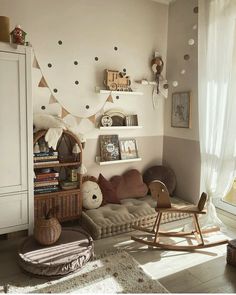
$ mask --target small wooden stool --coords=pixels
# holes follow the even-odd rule
[[[236,239],[229,241],[227,247],[227,263],[233,266],[236,266]]]

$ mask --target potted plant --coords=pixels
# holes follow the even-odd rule
[[[35,224],[34,231],[34,238],[42,245],[51,245],[55,243],[59,238],[61,234],[61,226],[58,220],[54,217],[53,216],[57,211],[59,206],[51,208],[48,211],[46,206],[45,204],[44,209],[44,217],[42,218],[37,219]]]

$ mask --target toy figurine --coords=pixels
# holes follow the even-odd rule
[[[106,68],[105,73],[105,77],[104,84],[108,90],[115,91],[132,91],[131,86],[130,88],[131,82],[130,77],[125,75],[127,74],[122,72],[111,70],[107,70]]]
[[[26,32],[23,31],[19,25],[17,25],[14,30],[10,33],[12,38],[12,43],[19,44],[19,45],[23,45],[25,44],[25,40]]]

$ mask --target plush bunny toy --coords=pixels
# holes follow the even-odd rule
[[[85,181],[82,185],[82,189],[83,207],[86,209],[95,209],[99,207],[102,203],[103,198],[101,190],[99,186],[96,182],[92,181]]]

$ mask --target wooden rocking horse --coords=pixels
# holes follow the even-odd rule
[[[209,243],[205,243],[203,238],[203,234],[212,232],[220,230],[217,227],[202,231],[198,220],[198,216],[202,214],[206,214],[206,211],[204,211],[204,207],[207,200],[207,194],[203,192],[196,206],[192,205],[188,205],[182,208],[178,208],[172,205],[171,206],[170,198],[167,187],[160,181],[152,181],[149,186],[152,196],[157,202],[156,208],[157,216],[154,225],[152,229],[141,227],[135,226],[132,228],[152,234],[152,240],[148,240],[131,236],[131,239],[138,242],[162,249],[173,250],[188,251],[192,251],[198,249],[217,246],[223,244],[228,243],[228,240],[226,239],[215,242]],[[176,232],[166,231],[160,231],[160,225],[163,213],[174,213],[187,213],[193,217],[193,221],[195,229],[189,232],[183,231]],[[178,245],[166,243],[161,243],[160,238],[161,236],[172,237],[182,237],[194,239],[197,241],[197,244],[182,245]]]

